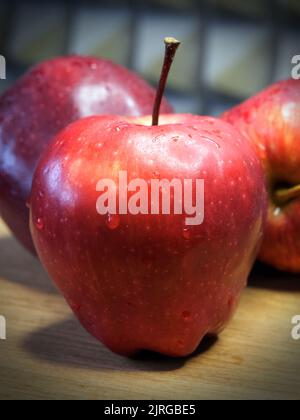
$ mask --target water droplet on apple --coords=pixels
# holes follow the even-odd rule
[[[38,230],[43,230],[45,226],[44,224],[44,220],[40,217],[39,216],[36,220],[35,225]]]
[[[116,215],[108,214],[106,223],[109,229],[113,230],[118,228],[120,224],[120,219],[119,215]]]
[[[217,135],[221,135],[222,134],[220,130],[219,129],[216,129],[212,130],[213,133]]]
[[[189,240],[191,237],[191,232],[190,228],[186,227],[184,227],[182,233],[184,239]]]
[[[160,178],[160,172],[156,171],[154,171],[152,175],[154,176],[152,177],[156,179]]]
[[[116,130],[118,132],[122,131],[121,130],[121,128],[120,127],[116,127],[115,131]]]
[[[182,312],[182,318],[186,321],[190,320],[191,318],[191,314],[190,312],[185,310],[185,311]]]
[[[276,207],[273,213],[275,217],[276,216],[277,217],[281,215],[282,211],[280,207]]]
[[[214,144],[215,147],[219,149],[220,149],[220,145],[215,141],[209,138],[210,137],[202,136],[202,139],[213,144]]]

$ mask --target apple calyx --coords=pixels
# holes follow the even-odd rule
[[[177,50],[181,42],[172,37],[168,37],[164,39],[165,47],[165,56],[159,83],[157,90],[153,109],[152,118],[152,126],[157,126],[159,122],[159,116],[162,99],[165,89],[167,80],[171,66],[175,56]]]
[[[273,195],[275,203],[282,206],[287,204],[294,199],[300,198],[300,184],[295,186],[284,188],[280,188],[276,190],[275,190]]]

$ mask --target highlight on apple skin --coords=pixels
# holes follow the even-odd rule
[[[35,253],[29,230],[29,213],[26,203],[29,198],[33,174],[41,154],[56,134],[70,123],[80,118],[100,114],[110,114],[130,116],[138,116],[151,113],[155,95],[155,91],[143,80],[139,76],[120,66],[109,61],[93,57],[72,56],[57,58],[43,62],[35,67],[15,83],[5,94],[0,97],[0,214],[13,233],[26,248]],[[171,106],[163,99],[162,106],[163,112],[168,113],[172,111]]]
[[[116,353],[129,356],[144,348],[172,356],[185,356],[192,353],[207,334],[218,334],[227,324],[235,311],[260,246],[266,214],[265,179],[260,162],[252,147],[235,128],[225,122],[213,118],[174,114],[160,117],[159,125],[151,127],[151,118],[92,117],[75,122],[62,131],[50,145],[40,161],[34,177],[30,205],[30,219],[32,236],[41,261],[79,320],[90,333]],[[155,177],[161,179],[205,179],[205,218],[201,225],[186,227],[184,214],[141,214],[99,215],[96,210],[98,195],[96,188],[99,179],[111,178],[116,182],[120,170],[127,172],[129,178],[140,178],[148,182]]]
[[[255,147],[265,171],[268,183],[269,206],[267,224],[262,247],[259,256],[262,261],[278,269],[296,273],[300,273],[300,80],[292,79],[276,83],[249,100],[227,112],[223,115],[223,119],[235,126]]]

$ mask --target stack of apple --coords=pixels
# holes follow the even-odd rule
[[[300,82],[288,82],[278,85],[219,119],[190,115],[175,115],[167,101],[162,98],[169,70],[179,43],[170,37],[166,41],[166,54],[157,95],[143,80],[121,67],[101,59],[77,57],[55,59],[35,67],[0,98],[0,210],[3,218],[19,240],[32,251],[36,250],[44,266],[85,328],[113,351],[130,356],[143,348],[175,356],[183,356],[192,353],[207,334],[218,334],[226,325],[234,313],[265,234],[261,255],[263,260],[285,269],[300,271],[300,240],[297,236],[300,226],[300,156],[297,138],[300,128]],[[113,179],[122,170],[130,178],[140,178],[150,183],[151,179],[193,181],[193,195],[199,179],[204,180],[204,218],[202,224],[186,226],[186,214],[142,214],[98,214],[96,210],[97,196],[96,186],[99,179]],[[269,185],[269,217],[267,211],[266,177]]]

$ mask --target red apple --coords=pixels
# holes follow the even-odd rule
[[[72,122],[83,117],[99,114],[117,114],[129,116],[137,116],[146,114],[151,112],[155,92],[149,85],[136,75],[124,68],[111,62],[96,58],[73,56],[50,60],[38,65],[23,77],[0,98],[0,213],[5,221],[19,240],[28,248],[34,250],[29,230],[29,215],[26,203],[30,192],[33,174],[40,156],[52,138],[62,129]],[[171,112],[171,108],[166,101],[162,104],[165,113]]]
[[[226,113],[222,118],[232,124],[254,144],[257,153],[263,164],[268,181],[269,203],[268,220],[260,256],[262,261],[280,269],[292,272],[300,272],[300,80],[287,80],[273,85],[256,96]]]
[[[125,355],[132,355],[144,348],[173,356],[183,356],[192,353],[206,334],[218,334],[226,325],[234,312],[256,256],[262,235],[266,208],[266,196],[263,172],[258,158],[249,143],[229,124],[213,118],[188,115],[161,115],[159,123],[155,111],[151,127],[151,118],[91,117],[74,123],[61,132],[43,155],[34,177],[31,199],[31,229],[36,249],[46,269],[85,328],[113,351]],[[179,180],[182,185],[189,180],[193,181],[193,197],[197,199],[196,181],[204,179],[204,220],[202,224],[187,225],[187,213],[153,214],[149,191],[145,195],[148,199],[145,214],[123,214],[119,208],[116,213],[98,214],[96,208],[99,198],[99,180],[108,179],[117,183],[121,172],[128,173],[128,181],[142,179],[149,187],[154,180]],[[122,191],[117,187],[115,192],[118,203]],[[128,192],[128,205],[135,193]],[[178,204],[173,190],[174,208]],[[167,72],[165,64],[163,74]]]

